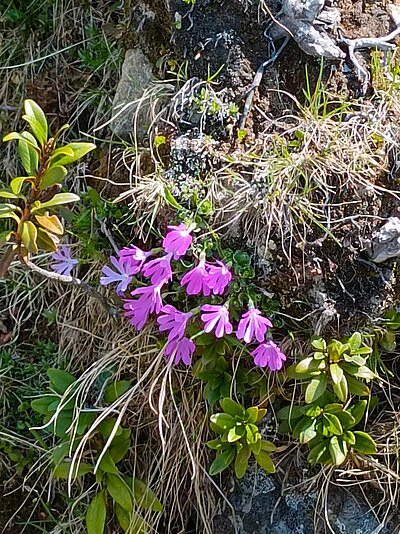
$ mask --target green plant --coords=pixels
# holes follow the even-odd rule
[[[61,440],[53,450],[52,458],[53,464],[53,476],[60,479],[78,479],[90,473],[94,475],[97,485],[95,494],[86,512],[86,522],[88,534],[103,534],[105,526],[108,509],[111,508],[123,530],[127,532],[144,533],[148,531],[145,521],[141,517],[137,509],[150,510],[154,512],[161,512],[163,507],[155,495],[142,480],[124,474],[118,465],[124,460],[129,452],[131,441],[131,430],[120,425],[115,418],[109,417],[101,421],[93,430],[88,430],[97,417],[94,410],[80,412],[74,425],[74,417],[79,412],[75,395],[76,378],[71,374],[63,370],[51,368],[47,370],[50,381],[50,394],[32,401],[31,405],[33,409],[44,416],[44,422],[48,430],[52,431]],[[103,400],[104,404],[111,404],[131,386],[129,381],[115,381],[104,389]],[[87,448],[78,464],[74,466],[69,458],[70,454],[76,450],[84,433],[89,431],[91,434]],[[113,435],[110,445],[104,450],[112,433]]]
[[[369,388],[362,380],[373,380],[376,376],[367,365],[368,356],[372,353],[372,348],[363,345],[363,336],[358,331],[349,338],[339,341],[334,339],[328,343],[322,338],[313,338],[311,344],[317,351],[310,356],[287,368],[287,374],[289,378],[294,378],[308,381],[305,393],[305,400],[307,404],[313,404],[324,394],[328,387],[332,388],[337,398],[342,402],[346,402],[350,391],[353,395],[368,396],[370,392]]]
[[[234,461],[234,471],[237,478],[242,478],[246,471],[251,453],[259,465],[268,473],[275,473],[275,467],[268,453],[274,452],[277,448],[270,442],[262,439],[257,424],[265,417],[266,410],[255,406],[246,409],[228,397],[221,400],[220,404],[223,412],[212,415],[210,419],[210,427],[219,437],[207,443],[208,447],[217,451],[217,455],[210,467],[209,471],[212,476],[222,472]]]
[[[27,262],[31,253],[36,253],[41,249],[47,251],[55,251],[64,231],[63,225],[56,213],[60,206],[79,200],[79,196],[68,192],[60,193],[62,181],[67,174],[66,166],[76,162],[95,148],[95,144],[74,142],[57,148],[59,136],[69,125],[64,125],[51,137],[47,120],[41,108],[32,100],[25,100],[23,118],[28,124],[31,131],[13,132],[4,137],[3,141],[18,140],[18,156],[27,175],[12,179],[9,186],[0,190],[0,197],[6,199],[7,203],[0,204],[0,219],[11,219],[13,227],[0,232],[0,244],[11,243],[0,263],[0,276],[4,276],[12,260],[17,255],[21,262]]]
[[[283,421],[278,430],[283,433],[289,433],[301,443],[308,445],[309,449],[307,460],[312,464],[332,464],[338,466],[342,464],[352,450],[365,454],[376,454],[376,446],[372,438],[365,432],[354,429],[360,422],[363,417],[368,403],[365,399],[345,407],[335,402],[334,396],[329,392],[325,392],[318,403],[301,406],[287,406],[278,411],[277,416]]]

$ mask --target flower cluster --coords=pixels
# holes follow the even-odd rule
[[[164,354],[176,364],[182,362],[189,366],[196,348],[194,340],[195,336],[189,337],[187,332],[189,323],[197,321],[199,316],[205,333],[213,333],[217,339],[234,333],[229,311],[229,299],[223,304],[206,303],[186,312],[180,311],[174,306],[163,302],[163,289],[174,279],[174,262],[180,261],[187,253],[192,245],[191,229],[184,224],[176,226],[168,226],[168,232],[162,243],[162,249],[155,249],[146,252],[135,246],[124,247],[119,253],[118,257],[112,256],[110,260],[114,269],[108,266],[103,267],[100,283],[105,286],[114,282],[118,294],[123,296],[136,275],[141,274],[144,279],[148,279],[148,284],[134,289],[130,294],[130,298],[125,298],[123,306],[125,315],[136,329],[141,330],[149,320],[151,315],[155,314],[159,331],[168,335]],[[256,366],[268,368],[273,371],[281,370],[286,357],[275,343],[266,336],[273,323],[267,318],[262,316],[261,312],[251,305],[249,310],[241,316],[235,336],[245,344],[259,343],[257,347],[251,352]],[[188,296],[208,297],[208,301],[214,296],[223,297],[232,279],[232,274],[228,266],[219,260],[207,261],[203,251],[196,263],[179,281]]]

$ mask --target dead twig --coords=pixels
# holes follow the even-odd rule
[[[41,276],[51,280],[79,287],[92,297],[99,301],[102,306],[112,318],[116,318],[118,313],[118,308],[109,304],[105,297],[83,280],[70,276],[62,275],[55,272],[48,271],[38,266],[30,261],[24,261],[23,264],[25,266],[31,271],[41,275]]]

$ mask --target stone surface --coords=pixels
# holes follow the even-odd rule
[[[124,139],[128,139],[134,130],[134,120],[137,124],[136,131],[137,139],[140,141],[146,134],[151,122],[151,104],[148,100],[138,104],[131,104],[142,98],[144,93],[150,86],[154,80],[151,65],[144,53],[139,48],[127,50],[122,68],[122,73],[116,91],[113,103],[112,120],[110,127],[114,134]]]
[[[390,217],[386,223],[378,230],[373,233],[372,238],[368,246],[368,252],[371,259],[376,263],[380,263],[385,261],[388,259],[398,257],[400,256],[400,218],[396,217]]]
[[[248,471],[242,480],[238,482],[230,501],[235,511],[235,518],[227,505],[223,512],[215,518],[214,534],[319,534],[326,531],[322,524],[315,526],[314,521],[314,514],[317,504],[317,492],[306,493],[306,485],[300,486],[295,490],[283,492],[278,476],[269,476],[260,471]],[[355,489],[347,490],[343,488],[332,486],[329,494],[327,511],[332,532],[339,534],[370,534],[374,533],[389,534],[393,532],[391,526],[379,530],[380,523],[362,500]]]

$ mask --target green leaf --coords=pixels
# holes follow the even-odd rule
[[[114,462],[111,456],[109,449],[104,453],[104,454],[99,464],[99,468],[106,473],[115,474],[119,473],[119,471]]]
[[[92,143],[77,142],[71,143],[61,148],[68,148],[72,150],[74,156],[64,155],[60,155],[52,156],[51,159],[52,164],[56,164],[58,166],[63,166],[71,164],[85,156],[88,153],[96,148],[96,145]]]
[[[267,473],[272,474],[275,472],[275,467],[270,457],[265,451],[261,450],[258,454],[254,454],[254,456],[257,462]]]
[[[113,500],[117,503],[123,508],[129,512],[133,512],[133,497],[132,493],[130,489],[126,483],[120,476],[113,474],[107,474],[106,478],[107,490]]]
[[[364,396],[368,396],[370,392],[369,388],[363,383],[360,381],[349,375],[347,375],[347,379],[349,390],[349,391],[355,395]]]
[[[50,404],[52,404],[58,397],[54,395],[47,395],[40,398],[35,399],[31,401],[31,408],[35,411],[39,413],[44,415],[48,415],[50,413],[49,408]]]
[[[351,413],[346,410],[341,411],[343,412],[336,414],[339,419],[342,425],[343,429],[347,429],[353,427],[355,423],[355,420]]]
[[[30,221],[25,221],[22,226],[21,232],[21,236],[22,242],[24,246],[29,252],[36,253],[38,252],[37,241],[37,230],[35,225]]]
[[[43,176],[40,182],[39,186],[39,190],[42,191],[55,185],[61,183],[64,178],[67,174],[67,169],[62,166],[53,166],[46,171]]]
[[[231,415],[223,413],[219,413],[217,414],[213,414],[210,418],[211,423],[215,424],[217,427],[223,431],[229,430],[231,428],[235,426],[235,421],[233,417]]]
[[[342,464],[346,460],[347,454],[347,443],[343,440],[335,436],[330,439],[329,445],[329,451],[334,465],[338,466]]]
[[[293,437],[297,437],[301,443],[307,443],[311,440],[316,436],[315,425],[315,420],[306,416],[298,422],[293,431]]]
[[[106,492],[102,491],[96,495],[91,502],[87,510],[86,517],[87,534],[103,534],[105,527],[106,515],[107,511],[106,510],[105,493]]]
[[[346,402],[348,394],[348,377],[344,374],[343,373],[342,379],[339,384],[337,384],[333,383],[333,389],[335,394],[340,401],[345,402]]]
[[[70,474],[71,462],[67,461],[61,463],[54,469],[53,474],[54,477],[62,479],[67,480]],[[71,475],[78,478],[88,473],[93,471],[93,466],[89,464],[80,462],[76,471],[76,464],[73,472]]]
[[[227,440],[230,444],[231,443],[235,442],[241,439],[245,434],[245,427],[241,426],[236,425],[236,426],[230,429],[227,436]]]
[[[288,419],[292,420],[292,421],[301,417],[306,414],[304,412],[304,407],[302,406],[289,405],[281,409],[277,412],[277,418],[280,419]]]
[[[48,428],[50,429],[52,428],[55,435],[58,437],[64,438],[67,431],[72,423],[72,410],[65,410],[67,411],[62,410],[57,416],[55,422]]]
[[[325,367],[325,360],[317,360],[312,357],[310,357],[302,360],[298,363],[291,366],[287,369],[287,374],[289,378],[306,378],[312,376],[319,375]]]
[[[129,428],[123,428],[120,435],[116,435],[112,441],[110,448],[110,454],[114,462],[117,463],[123,459],[126,455],[129,450],[130,446],[130,435],[131,433]]]
[[[101,434],[104,439],[107,440],[113,431],[116,424],[116,418],[112,417],[108,417],[108,418],[104,420],[100,423],[98,427]],[[118,424],[117,428],[115,436],[116,436],[120,435],[122,431],[122,427]]]
[[[1,232],[0,235],[0,246],[1,246],[8,242],[11,238],[13,234],[13,231],[12,231],[6,230],[8,231]]]
[[[307,406],[303,407],[306,408],[305,412],[304,412],[306,416],[313,418],[314,418],[318,417],[321,413],[322,412],[322,408],[320,406],[316,405],[309,405],[311,406]]]
[[[358,370],[355,374],[356,377],[369,380],[374,380],[376,377],[375,373],[374,373],[366,366],[360,366]]]
[[[345,431],[343,435],[343,439],[350,445],[354,445],[356,442],[356,440],[353,432],[352,432],[348,430],[346,431]]]
[[[323,433],[325,436],[336,435],[340,435],[343,433],[343,429],[339,419],[336,415],[329,413],[325,413],[323,416]]]
[[[320,462],[323,458],[326,458],[327,452],[329,455],[328,448],[328,444],[329,444],[328,440],[323,440],[310,449],[310,451],[307,457],[307,461],[311,464],[316,464]]]
[[[359,332],[355,332],[349,339],[347,342],[350,346],[350,348],[352,352],[355,351],[361,346],[362,342],[362,337],[360,333]]]
[[[355,443],[353,446],[354,449],[361,453],[366,454],[376,454],[377,452],[376,445],[373,439],[367,433],[360,431],[353,431],[355,439]]]
[[[23,183],[28,180],[34,180],[35,176],[24,176],[20,177],[17,177],[10,181],[10,187],[13,193],[17,195],[19,194],[22,188]]]
[[[77,435],[79,436],[83,434],[86,430],[93,422],[95,418],[95,414],[88,412],[81,412],[78,419],[78,423],[76,429]],[[73,401],[76,399],[70,399]]]
[[[168,204],[174,208],[181,211],[182,207],[176,200],[173,196],[172,194],[167,187],[164,187],[164,197]]]
[[[105,390],[104,395],[104,402],[108,404],[112,403],[117,399],[131,387],[131,381],[125,380],[119,380],[109,384]]]
[[[4,190],[0,190],[0,198],[4,198],[17,199],[22,198],[17,194],[15,194],[11,191]]]
[[[64,394],[67,389],[70,385],[76,381],[76,378],[71,374],[66,371],[58,369],[52,368],[47,369],[47,374],[50,380],[52,389],[53,389],[60,394]]]
[[[326,343],[324,339],[319,337],[315,337],[311,339],[311,345],[315,348],[320,351],[322,351],[326,350]]]
[[[360,400],[354,405],[349,408],[348,409],[355,421],[353,425],[354,426],[355,426],[360,422],[363,417],[368,403],[367,400]]]
[[[42,203],[37,207],[32,208],[32,212],[46,208],[70,203],[75,202],[80,200],[80,197],[72,193],[57,193],[53,198],[46,202]]]
[[[212,463],[209,469],[209,473],[212,477],[224,470],[231,464],[235,457],[236,451],[236,447],[232,445],[232,447],[222,453],[218,454],[214,461]]]
[[[235,459],[234,468],[235,476],[239,479],[243,478],[248,466],[248,461],[250,457],[251,453],[250,447],[246,444],[239,448],[238,448]]]
[[[262,450],[268,453],[270,452],[274,452],[276,451],[276,447],[273,443],[266,440],[261,440],[261,450]]]
[[[341,381],[343,377],[343,371],[339,366],[337,363],[334,363],[330,365],[330,374],[334,384],[339,384]]]
[[[151,510],[155,512],[162,512],[164,508],[162,504],[157,498],[156,494],[141,480],[136,477],[133,481],[133,492],[135,500],[140,507],[147,510]]]
[[[66,441],[61,443],[53,449],[52,453],[53,463],[54,463],[56,467],[61,463],[68,454],[70,449],[70,445],[69,441]]]
[[[59,242],[59,238],[55,235],[47,231],[42,228],[37,228],[37,244],[39,248],[47,251],[56,252]]]
[[[327,385],[327,378],[325,374],[320,374],[320,375],[312,379],[308,385],[306,389],[305,396],[305,400],[307,404],[312,404],[325,392]]]
[[[221,407],[224,412],[229,414],[232,416],[236,416],[243,417],[245,412],[245,409],[240,405],[236,402],[229,398],[225,398],[220,401],[220,403]],[[257,412],[258,414],[258,410],[256,407]]]
[[[43,146],[47,142],[48,134],[48,127],[46,118],[44,112],[32,99],[28,99],[24,101],[25,114],[21,117],[28,122],[32,129],[33,134]]]
[[[115,505],[115,512],[118,522],[122,529],[126,532],[130,526],[131,522],[131,518],[130,513],[125,510],[117,503]]]

